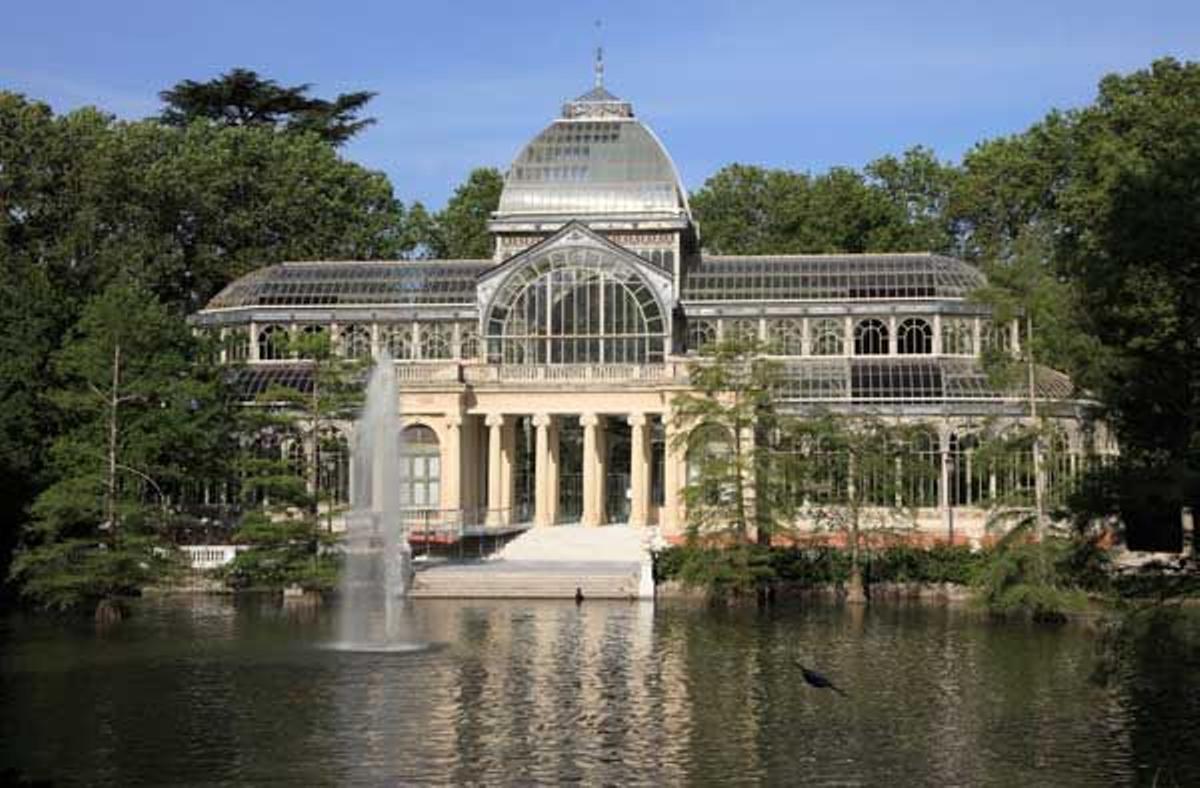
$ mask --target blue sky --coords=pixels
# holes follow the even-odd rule
[[[1101,75],[1143,67],[1159,56],[1200,60],[1200,2],[1031,0],[931,2],[770,2],[705,0],[677,3],[559,0],[555,2],[341,2],[236,0],[63,2],[10,0],[0,19],[0,87],[49,101],[59,112],[92,103],[129,119],[156,113],[158,91],[184,78],[207,79],[233,66],[246,66],[286,84],[311,82],[318,97],[361,88],[379,92],[370,109],[380,122],[343,150],[347,157],[389,174],[399,197],[438,207],[475,165],[506,166],[523,144],[557,114],[561,102],[590,88],[596,18],[602,19],[608,88],[629,101],[665,142],[690,189],[731,161],[817,171],[840,164],[858,167],[874,158],[922,143],[954,161],[977,141],[1022,130],[1053,107],[1066,108],[1089,102]]]

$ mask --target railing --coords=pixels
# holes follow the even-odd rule
[[[456,383],[462,381],[461,366],[458,362],[452,361],[431,363],[397,363],[395,367],[396,381],[402,385],[406,383]]]
[[[671,362],[651,364],[569,364],[468,366],[463,368],[463,381],[472,384],[503,383],[516,384],[569,384],[595,382],[609,384],[634,384],[646,382],[669,382],[685,380],[686,370],[684,365]]]
[[[219,568],[227,565],[233,561],[237,553],[248,548],[240,545],[183,545],[178,548],[186,555],[190,567],[195,570],[209,570]]]

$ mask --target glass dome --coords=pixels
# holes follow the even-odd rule
[[[690,215],[686,194],[670,156],[650,129],[634,118],[631,106],[599,87],[564,106],[563,115],[525,146],[509,169],[496,216],[501,218],[522,215],[666,214],[672,216]]]

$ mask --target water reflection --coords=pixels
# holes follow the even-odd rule
[[[1195,650],[1144,648],[1125,675],[1106,688],[1089,682],[1094,642],[1083,626],[1050,630],[992,623],[954,609],[893,605],[857,611],[821,606],[760,612],[633,604],[419,601],[404,609],[406,639],[436,645],[416,653],[344,653],[321,648],[335,638],[330,610],[297,612],[270,601],[197,599],[145,603],[128,625],[101,639],[91,630],[10,618],[0,625],[0,761],[29,776],[89,782],[512,783],[665,784],[732,782],[871,784],[1096,783],[1175,781],[1200,767],[1191,733],[1200,721]],[[850,692],[846,699],[805,686],[794,663],[799,654]]]

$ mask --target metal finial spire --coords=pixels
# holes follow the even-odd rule
[[[602,45],[599,44],[600,39],[601,21],[596,19],[595,25],[597,33],[597,39],[596,56],[594,69],[595,73],[595,85],[598,89],[603,87],[603,80],[604,70]]]

